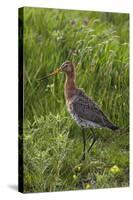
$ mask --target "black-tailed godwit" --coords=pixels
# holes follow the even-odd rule
[[[96,140],[96,136],[94,130],[94,128],[108,128],[114,131],[119,128],[111,122],[110,121],[96,104],[94,101],[92,101],[90,97],[86,95],[83,91],[76,86],[75,77],[75,68],[71,61],[67,61],[62,64],[60,68],[58,68],[47,76],[41,78],[40,80],[42,80],[49,77],[54,75],[57,74],[62,71],[66,74],[65,89],[64,87],[66,103],[68,110],[72,117],[82,129],[83,137],[83,151],[82,160],[85,160],[86,152],[86,141],[85,128],[90,128],[93,134],[93,139],[91,144],[88,150],[87,151],[89,152],[94,144]]]

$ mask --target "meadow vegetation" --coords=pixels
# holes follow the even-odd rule
[[[37,8],[24,8],[24,130],[23,134],[24,176],[24,192],[39,192],[102,188],[125,187],[129,185],[129,83],[129,14],[108,13],[84,11],[57,10]],[[84,162],[80,161],[82,149],[82,137],[81,130],[71,118],[66,108],[64,96],[64,87],[65,75],[61,74],[39,83],[38,78],[48,74],[61,65],[66,60],[70,60],[75,63],[77,75],[77,84],[80,88],[84,88],[85,92],[95,101],[111,120],[114,123],[123,128],[123,130],[118,132],[113,132],[106,129],[96,129],[98,140]],[[88,147],[92,140],[88,139],[87,143]],[[90,132],[86,130],[89,138]]]

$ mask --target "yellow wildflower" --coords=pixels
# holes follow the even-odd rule
[[[120,173],[120,168],[116,165],[114,165],[114,166],[110,168],[110,172],[113,174],[117,174]]]
[[[80,172],[81,168],[79,165],[77,169],[78,171],[79,172]]]
[[[91,186],[88,182],[85,186],[85,189],[90,189],[91,187]]]
[[[77,178],[77,177],[74,173],[73,178],[75,181]]]

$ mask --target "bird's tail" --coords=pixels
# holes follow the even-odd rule
[[[120,129],[121,128],[115,125],[112,125],[110,128],[114,131],[115,131]]]
[[[108,127],[110,129],[113,131],[125,132],[129,131],[129,127],[122,127],[124,128],[120,127],[119,127],[113,124],[109,124]]]
[[[109,123],[108,126],[108,128],[114,131],[115,131],[120,129],[121,128],[111,123]]]

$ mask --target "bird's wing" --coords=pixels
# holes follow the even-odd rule
[[[90,121],[94,123],[96,123],[104,127],[108,125],[110,123],[106,116],[104,114],[94,102],[87,96],[85,94],[82,90],[79,90],[79,93],[72,103],[72,107],[73,111],[83,119]]]

